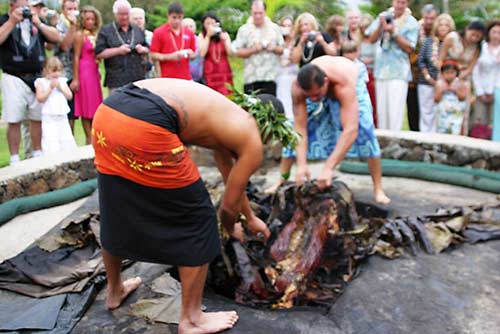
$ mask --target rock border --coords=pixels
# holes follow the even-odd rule
[[[430,134],[418,132],[404,131],[397,132],[377,129],[376,133],[382,150],[382,157],[386,159],[427,162],[495,171],[500,171],[500,143],[467,137],[441,134]],[[0,203],[19,197],[34,195],[66,187],[79,182],[94,178],[97,174],[93,163],[94,153],[92,146],[87,145],[70,152],[65,152],[56,156],[47,156],[21,161],[18,165],[0,168]],[[207,155],[208,150],[200,148],[191,148],[190,153],[199,166],[213,165],[213,158]],[[265,166],[269,166],[279,159],[281,150],[279,145],[266,145],[264,154]]]

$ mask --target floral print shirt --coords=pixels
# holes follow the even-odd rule
[[[409,58],[409,55],[402,49],[399,46],[389,34],[382,32],[382,36],[378,43],[374,67],[374,75],[377,80],[399,80],[412,81],[412,77]],[[406,39],[414,49],[415,48],[419,37],[419,26],[418,22],[411,14],[408,9],[405,14],[394,20],[395,28],[395,34],[399,35]],[[375,20],[364,33],[368,36],[377,29],[380,23],[379,20]]]

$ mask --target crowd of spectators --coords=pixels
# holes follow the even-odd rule
[[[104,84],[111,92],[131,82],[147,78],[164,77],[198,81],[225,95],[230,95],[233,78],[230,57],[243,58],[243,80],[245,93],[259,92],[275,95],[282,101],[288,120],[293,121],[290,86],[300,67],[323,55],[345,56],[356,62],[363,73],[372,102],[374,123],[381,129],[402,130],[406,110],[410,131],[437,132],[472,136],[500,141],[500,20],[487,22],[472,20],[463,32],[457,31],[452,17],[431,4],[423,6],[421,13],[412,13],[408,6],[409,0],[392,0],[392,6],[374,18],[355,9],[347,11],[345,15],[332,15],[322,24],[311,13],[301,13],[295,18],[284,15],[276,24],[266,15],[266,6],[264,0],[254,0],[250,7],[250,17],[238,30],[233,42],[218,16],[209,11],[202,17],[197,35],[196,21],[185,17],[182,3],[174,2],[168,6],[167,22],[152,32],[145,29],[146,14],[142,8],[133,8],[127,0],[116,0],[113,4],[114,20],[103,25],[100,12],[92,6],[81,7],[78,0],[61,0],[60,13],[47,7],[42,0],[10,0],[8,13],[0,17],[0,57],[2,72],[2,118],[8,124],[7,135],[11,164],[18,162],[21,137],[26,148],[32,147],[31,156],[39,156],[45,151],[43,137],[51,138],[51,134],[44,133],[42,123],[48,108],[42,108],[46,101],[39,98],[34,82],[41,77],[49,81],[38,81],[46,94],[59,90],[68,106],[67,116],[72,132],[75,118],[81,118],[87,144],[91,142],[91,125],[94,112],[103,99],[99,62],[104,62]],[[51,50],[64,67],[57,80],[49,79],[42,68],[47,65],[46,50]],[[321,103],[308,102],[308,110],[320,109]],[[65,90],[66,85],[70,89],[71,97]],[[65,79],[65,84],[54,84]]]

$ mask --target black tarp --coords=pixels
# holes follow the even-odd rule
[[[102,264],[97,240],[91,237],[87,238],[82,236],[91,236],[89,223],[90,217],[89,212],[95,211],[97,204],[97,194],[93,195],[86,203],[48,233],[44,238],[49,239],[54,238],[65,244],[69,240],[77,244],[71,246],[67,245],[49,252],[42,249],[35,243],[20,254],[0,264],[0,332],[38,334],[62,334],[69,333],[92,303],[104,279]],[[70,227],[72,238],[66,230],[62,235],[61,226]],[[84,224],[74,224],[71,222],[80,222],[83,218]],[[85,229],[80,228],[86,224]]]

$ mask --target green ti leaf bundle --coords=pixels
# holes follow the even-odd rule
[[[295,131],[293,127],[288,121],[284,113],[277,112],[271,103],[263,103],[254,93],[250,94],[246,94],[238,91],[234,86],[229,87],[233,93],[230,98],[243,109],[250,113],[255,119],[259,129],[263,142],[269,140],[281,142],[284,147],[296,147],[301,136]]]

